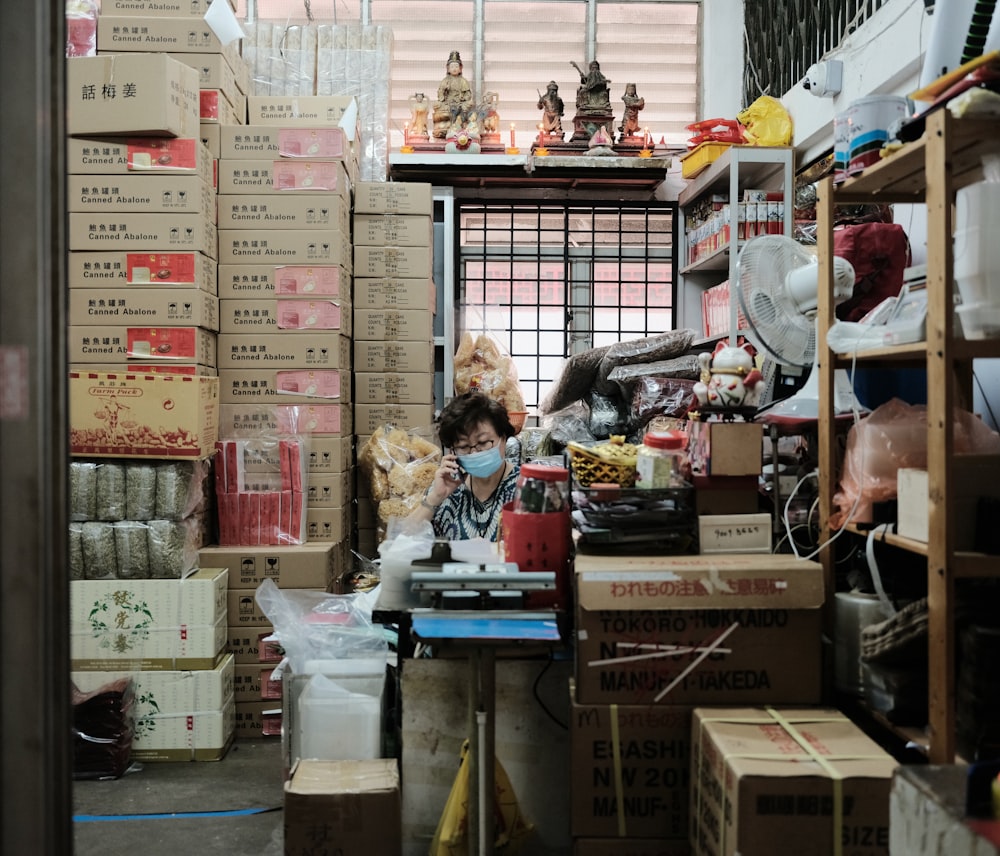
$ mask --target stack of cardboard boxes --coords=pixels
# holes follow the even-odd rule
[[[839,712],[800,707],[819,704],[822,694],[821,628],[824,593],[821,565],[792,556],[741,554],[680,557],[616,557],[579,554],[576,559],[577,587],[575,674],[571,712],[571,832],[576,856],[607,856],[625,851],[641,856],[715,856],[735,852],[771,852],[784,833],[759,838],[761,824],[777,820],[786,811],[746,796],[739,819],[716,797],[726,789],[740,790],[739,776],[778,777],[763,790],[784,796],[795,791],[785,777],[800,774],[816,779],[813,791],[829,798],[791,806],[800,829],[835,838],[832,822],[837,771],[873,779],[872,792],[887,791],[895,762],[855,729],[853,745],[866,756],[861,768],[842,764],[854,749],[830,753],[820,745],[826,735],[843,736],[849,724]],[[771,741],[775,760],[762,760],[756,769],[728,744],[728,726],[721,726],[725,738],[716,738],[716,720],[752,726],[745,739]],[[856,808],[845,815],[845,835],[857,824],[888,827],[887,798],[874,815]],[[831,757],[810,766],[804,752],[788,750],[797,735],[792,720],[805,730],[807,743],[819,729],[818,754]],[[749,845],[760,839],[768,843],[762,851]]]
[[[74,682],[83,694],[95,691],[126,675],[133,679],[136,721],[131,757],[142,760],[215,759],[224,754],[233,736],[233,658],[225,653],[227,569],[198,566],[197,551],[208,536],[210,513],[206,460],[213,454],[218,424],[218,380],[214,375],[217,320],[215,195],[212,158],[198,138],[198,84],[196,71],[160,53],[74,58],[68,62],[68,139],[70,334],[70,441],[76,485],[70,537],[74,572],[71,590],[71,655]]]
[[[433,201],[431,184],[420,183],[359,182],[355,196],[354,215],[354,325],[355,424],[359,448],[378,429],[390,424],[404,429],[431,427],[434,416],[434,372],[433,325],[437,299],[433,278]],[[365,556],[377,555],[377,519],[366,484],[358,480],[358,550]]]

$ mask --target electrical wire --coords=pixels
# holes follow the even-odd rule
[[[568,724],[561,721],[551,710],[541,697],[538,690],[542,678],[554,662],[554,658],[551,652],[545,664],[536,677],[532,686],[532,694],[539,706],[552,722],[562,729],[568,731]]]
[[[985,390],[977,374],[973,370],[973,377],[979,389],[983,399],[983,401],[990,416],[991,421],[995,430],[1000,429],[1000,424],[998,424]]]

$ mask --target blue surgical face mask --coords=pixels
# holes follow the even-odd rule
[[[499,443],[490,449],[456,457],[459,465],[472,476],[480,478],[486,478],[494,474],[503,464],[503,459],[500,452]]]

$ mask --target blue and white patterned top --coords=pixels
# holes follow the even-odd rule
[[[436,536],[449,540],[463,540],[481,538],[495,542],[499,540],[502,506],[514,500],[519,468],[516,464],[501,481],[491,496],[485,502],[476,498],[467,484],[463,484],[448,497],[435,511],[432,518],[432,524]]]

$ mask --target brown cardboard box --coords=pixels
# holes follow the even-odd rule
[[[223,90],[216,88],[206,88],[202,87],[200,91],[200,109],[199,116],[201,124],[239,124],[245,122],[246,108],[245,102],[246,96],[238,92],[228,97]]]
[[[310,444],[319,436],[334,437],[346,437],[353,433],[353,414],[351,405],[342,403],[289,405],[270,403],[260,405],[241,403],[219,405],[221,432],[227,436],[253,430],[274,433],[295,433],[310,434]]]
[[[402,246],[433,247],[433,218],[428,215],[405,215],[392,213],[374,214],[357,213],[354,217],[354,245],[379,246]]]
[[[354,369],[359,372],[376,372],[383,371],[406,372],[433,372],[434,354],[431,340],[410,342],[402,341],[367,341],[354,339]]]
[[[412,182],[381,182],[363,181],[358,183],[355,189],[355,214],[382,214],[386,213],[433,216],[433,202],[432,185],[428,183]]]
[[[91,176],[69,175],[67,179],[67,210],[78,212],[115,212],[163,213],[172,212],[185,213],[214,212],[216,204],[215,189],[196,175],[175,175],[151,174],[143,175],[129,174],[112,178]]]
[[[312,160],[334,160],[347,161],[355,155],[350,135],[341,127],[283,127],[278,130],[278,155],[282,158]]]
[[[426,246],[355,246],[353,271],[357,277],[388,278],[417,278],[426,280],[432,276],[432,249]]]
[[[184,579],[72,580],[70,587],[70,623],[71,667],[78,671],[214,669],[225,644],[227,571],[224,566],[205,565]]]
[[[201,377],[217,377],[217,370],[213,367],[191,362],[180,361],[156,363],[136,360],[127,362],[128,369],[143,374],[183,375]],[[68,369],[72,372],[97,372],[123,370],[117,367],[113,370],[110,364],[93,362],[71,362]]]
[[[131,363],[163,363],[191,363],[209,367],[215,367],[217,349],[215,333],[199,327],[163,327],[159,328],[124,326],[91,326],[70,326],[67,345],[70,363],[77,364],[90,362],[104,364],[102,371],[123,371]],[[120,368],[112,369],[108,365],[115,365]]]
[[[312,402],[351,401],[351,372],[347,369],[310,367],[306,368],[284,367],[280,368],[254,368],[224,369],[219,372],[220,382],[220,403],[227,404],[248,401],[264,403],[279,402],[291,404]]]
[[[676,841],[668,842],[651,839],[633,838],[582,838],[573,840],[573,856],[690,856],[691,850],[687,841]]]
[[[312,436],[308,445],[307,466],[307,474],[324,474],[348,472],[353,465],[354,454],[352,437],[329,438]]]
[[[327,831],[342,856],[367,856],[371,854],[397,854],[402,852],[400,784],[396,762],[392,758],[361,761],[331,761],[299,760],[285,786],[285,848],[288,853],[306,852],[314,846],[316,826]]]
[[[212,294],[217,294],[217,266],[213,258],[198,252],[161,253],[108,251],[104,252],[70,252],[67,258],[67,280],[70,288],[142,287],[149,286],[161,287],[174,286],[197,288]]]
[[[692,848],[697,856],[772,856],[778,846],[783,852],[859,856],[886,856],[889,851],[889,794],[896,761],[839,711],[825,708],[697,708],[693,711],[691,776]]]
[[[371,434],[389,422],[397,427],[412,428],[432,426],[434,415],[434,404],[392,404],[384,403],[382,404],[356,404],[354,408],[355,430],[357,434]]]
[[[103,0],[101,8],[103,14],[119,16],[153,17],[203,17],[211,4],[210,0]],[[231,7],[235,10],[235,5],[230,1]]]
[[[234,107],[241,99],[236,96],[242,96],[245,111],[245,97],[250,86],[250,73],[248,64],[243,59],[234,66],[229,65],[230,56],[220,54],[204,53],[179,53],[168,54],[173,58],[195,69],[199,75],[199,89],[220,89]]]
[[[270,170],[273,161],[279,158],[279,126],[264,126],[256,125],[221,125],[220,130],[220,157],[224,160],[240,161],[257,160],[266,161]]]
[[[234,698],[238,704],[263,701],[269,703],[272,707],[281,705],[282,693],[282,679],[273,679],[273,674],[276,667],[271,664],[261,664],[240,664],[235,666],[234,683]]]
[[[359,309],[380,309],[427,310],[436,311],[436,294],[433,280],[425,278],[421,279],[365,278],[358,277],[355,281],[353,304]]]
[[[577,699],[582,703],[675,704],[810,704],[820,701],[822,685],[821,642],[821,609],[824,599],[822,566],[787,555],[740,554],[699,556],[598,556],[578,553],[574,564],[577,576]],[[645,652],[655,655],[648,658],[602,665],[602,661]],[[671,656],[656,656],[652,648],[678,651]]]
[[[206,330],[217,331],[219,326],[219,299],[213,295],[196,288],[171,287],[173,288],[99,289],[74,288],[69,291],[69,320],[71,325],[106,325],[115,323],[128,324],[139,319],[150,326],[165,327],[171,326],[200,327]]]
[[[354,336],[356,340],[373,341],[406,341],[429,342],[433,336],[433,315],[429,310],[381,309],[354,309]]]
[[[571,706],[569,784],[571,789],[570,830],[573,837],[605,837],[653,838],[682,852],[687,843],[688,831],[691,707],[684,706],[614,705],[588,705],[573,701]]]
[[[344,542],[351,535],[348,509],[341,508],[333,508],[311,507],[307,509],[307,542]]]
[[[376,528],[359,528],[356,535],[357,546],[357,550],[359,554],[366,557],[375,558],[378,556],[377,548],[380,543]]]
[[[273,184],[273,161],[236,159],[223,158],[218,161],[218,191],[220,195],[261,194],[270,195],[276,193]]]
[[[179,176],[196,175],[212,187],[216,185],[215,159],[199,135],[184,138],[168,137],[102,137],[68,138],[66,142],[67,173],[71,175],[121,175],[130,174],[150,176],[155,175]]]
[[[201,459],[214,456],[219,424],[218,378],[163,375],[138,375],[129,373],[69,372],[70,453],[75,456]]]
[[[341,299],[323,298],[313,299],[220,299],[220,333],[239,334],[315,335],[316,331],[324,331],[328,334],[336,332],[346,336],[350,335],[352,327],[352,310]]]
[[[434,404],[434,375],[428,372],[423,373],[358,373],[354,374],[355,386],[354,400],[358,403]]]
[[[282,731],[282,709],[281,702],[276,700],[263,700],[259,701],[240,701],[235,704],[235,737],[239,739],[280,738]]]
[[[99,53],[152,52],[202,54],[216,54],[224,56],[232,67],[239,62],[239,42],[222,43],[204,16],[182,17],[148,16],[138,21],[135,17],[112,15],[102,12],[98,20],[97,39]]]
[[[261,664],[270,660],[272,665],[278,664],[281,658],[280,648],[264,640],[273,633],[272,625],[246,625],[227,628],[226,652],[232,654],[236,664]],[[273,650],[274,656],[268,658],[266,650]]]
[[[259,229],[264,228],[314,230],[335,230],[346,236],[350,236],[350,201],[342,197],[326,195],[316,196],[297,194],[221,194],[218,199],[218,224],[220,229]]]
[[[706,423],[691,421],[689,425],[689,454],[694,475],[727,476],[760,475],[762,466],[763,428],[762,423],[712,422]]]
[[[345,113],[355,100],[353,96],[267,95],[251,95],[248,99],[248,125],[278,125],[291,127],[328,126],[338,126]]]
[[[352,188],[347,169],[343,161],[317,160],[307,160],[288,158],[273,161],[272,173],[273,177],[273,190],[280,193],[339,194],[346,199],[350,199]]]
[[[216,259],[218,241],[214,210],[211,215],[205,212],[197,214],[165,213],[125,214],[97,212],[69,213],[69,232],[68,249],[73,250],[88,250],[139,251],[149,253],[166,253],[184,251],[197,251]]]
[[[267,264],[280,263],[312,265],[338,265],[349,270],[352,265],[350,235],[334,229],[289,229],[279,230],[263,228],[259,229],[220,229],[218,237],[218,259],[221,264]]]
[[[222,264],[218,268],[219,297],[239,299],[255,299],[279,297],[300,298],[328,298],[350,303],[351,293],[351,278],[349,270],[337,265],[294,265]]]
[[[353,470],[349,468],[341,472],[327,474],[307,473],[306,487],[308,506],[328,509],[349,507],[353,496]],[[342,538],[335,538],[331,540],[342,540]]]
[[[299,368],[347,369],[351,367],[351,340],[346,336],[333,336],[325,332],[317,332],[312,335],[290,336],[279,334],[219,334],[217,347],[218,361],[221,368],[257,368],[261,366],[285,366]]]
[[[67,135],[73,136],[130,134],[144,136],[156,135],[197,138],[199,133],[199,89],[197,72],[162,53],[144,53],[74,57],[66,60]],[[98,22],[98,30],[107,25],[102,15]]]
[[[308,589],[325,588],[341,569],[335,566],[337,556],[331,544],[307,544],[284,547],[225,547],[213,546],[202,548],[199,554],[201,565],[216,564],[230,569],[229,586],[235,589],[254,589],[267,578],[283,589]]]
[[[227,592],[227,613],[228,627],[270,627],[272,623],[260,607],[256,599],[256,589],[252,588],[243,589],[230,587]]]
[[[200,122],[200,140],[214,158],[218,159],[220,156],[220,140],[219,125],[211,122]]]

